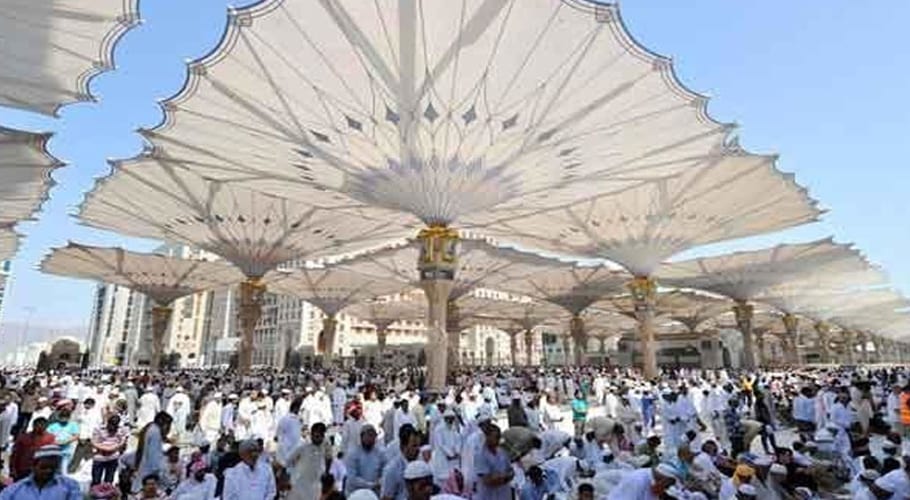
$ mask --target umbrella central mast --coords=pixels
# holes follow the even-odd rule
[[[153,372],[159,371],[163,352],[165,335],[169,324],[173,309],[168,305],[155,305],[151,310],[152,348],[150,367]]]
[[[266,285],[262,282],[261,278],[254,277],[248,279],[240,284],[240,319],[241,338],[238,355],[238,371],[242,374],[248,373],[252,365],[254,332],[257,324],[262,314],[262,305],[266,289]]]
[[[420,284],[427,298],[429,306],[426,328],[428,339],[426,351],[427,369],[427,385],[429,389],[441,390],[445,387],[448,367],[447,309],[458,264],[457,256],[459,237],[457,230],[440,224],[422,229],[416,238],[420,243],[420,253],[417,265],[420,276]]]
[[[629,290],[634,301],[635,314],[639,325],[639,337],[642,353],[642,366],[644,376],[649,379],[658,376],[654,326],[654,315],[657,293],[657,285],[654,279],[645,276],[635,278],[626,285]]]

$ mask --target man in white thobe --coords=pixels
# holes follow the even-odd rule
[[[220,436],[222,423],[221,418],[222,414],[221,393],[214,393],[204,405],[200,413],[200,419],[199,424],[206,440],[210,443],[216,443]]]
[[[334,425],[341,425],[344,421],[344,407],[347,401],[347,393],[340,383],[337,383],[331,391],[331,402],[333,421]]]
[[[246,440],[240,444],[239,449],[241,460],[239,464],[226,470],[224,476],[224,486],[222,500],[273,500],[277,492],[275,477],[271,467],[259,459],[262,452],[256,440]]]
[[[160,401],[157,395],[154,391],[148,390],[139,398],[139,408],[136,417],[136,426],[139,430],[152,421],[160,409]]]
[[[294,500],[318,500],[321,490],[320,478],[326,471],[327,462],[332,458],[325,440],[326,425],[317,423],[310,427],[310,443],[300,443],[296,449],[288,456],[287,461],[291,484],[291,490],[286,498]]]
[[[192,409],[190,400],[182,386],[178,386],[175,392],[168,402],[166,411],[174,418],[172,429],[177,438],[178,442],[183,442],[186,434],[187,421]]]
[[[302,444],[302,421],[298,415],[302,403],[302,399],[296,399],[290,406],[288,412],[278,421],[276,430],[277,444],[277,456],[278,462],[282,465],[287,465],[287,461],[293,451]]]
[[[434,480],[439,487],[445,484],[453,470],[459,467],[465,439],[460,428],[456,422],[457,416],[452,408],[448,408],[443,414],[443,423],[433,427],[431,435],[431,444],[432,448],[431,463],[433,471]]]

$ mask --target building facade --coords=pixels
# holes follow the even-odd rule
[[[134,348],[131,343],[136,329],[142,326],[136,323],[141,319],[141,304],[144,300],[144,296],[128,288],[112,284],[99,283],[95,288],[88,336],[89,366],[93,367],[110,366],[124,366],[128,364]]]

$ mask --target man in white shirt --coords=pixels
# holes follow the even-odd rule
[[[298,414],[303,401],[298,398],[293,401],[289,406],[289,410],[277,423],[276,435],[277,441],[277,459],[279,464],[286,465],[291,453],[302,443],[302,423]]]
[[[210,443],[215,443],[220,436],[222,423],[221,418],[222,410],[221,397],[221,393],[214,393],[207,401],[204,405],[200,413],[199,425],[206,439]]]
[[[225,479],[222,500],[270,500],[274,498],[277,492],[274,473],[267,463],[262,463],[259,459],[261,452],[258,442],[254,440],[247,440],[240,443],[239,450],[241,462],[225,471]]]
[[[656,500],[662,498],[663,493],[676,482],[675,471],[671,465],[663,463],[652,469],[648,468],[637,469],[624,474],[621,482],[607,495],[607,500]]]

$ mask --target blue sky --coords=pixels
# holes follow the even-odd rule
[[[781,242],[798,242],[833,235],[841,242],[855,242],[872,261],[885,267],[897,287],[910,294],[910,262],[905,256],[910,244],[908,228],[910,185],[904,150],[910,125],[910,29],[910,1],[886,0],[870,3],[840,0],[822,3],[785,0],[742,2],[726,0],[632,0],[622,3],[622,14],[633,35],[650,49],[674,58],[679,76],[690,88],[713,96],[709,110],[719,120],[739,122],[741,143],[753,152],[781,154],[779,168],[792,173],[829,212],[821,223],[777,234],[705,247],[682,256],[764,247]],[[151,250],[155,242],[129,239],[79,226],[71,216],[96,178],[108,174],[106,159],[131,157],[142,149],[142,140],[133,130],[158,123],[161,115],[155,101],[176,91],[184,81],[184,60],[205,54],[218,40],[225,22],[226,0],[143,0],[143,24],[126,35],[116,49],[117,69],[96,78],[91,87],[101,102],[66,106],[57,120],[0,109],[0,124],[29,130],[57,132],[49,149],[70,165],[56,172],[57,184],[37,221],[18,226],[27,237],[13,265],[14,278],[3,310],[4,323],[22,322],[34,307],[33,324],[62,327],[88,326],[92,287],[91,283],[42,275],[34,268],[51,247],[63,245],[69,240],[102,245],[123,245],[136,250]]]

